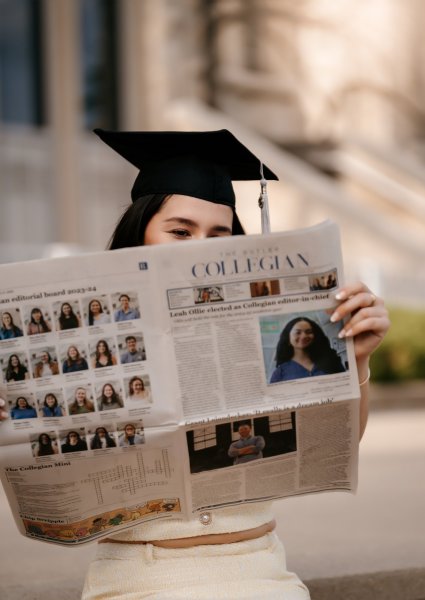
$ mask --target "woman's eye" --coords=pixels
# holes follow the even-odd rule
[[[191,233],[188,230],[184,229],[175,229],[171,230],[171,232],[174,237],[183,239],[186,238],[191,237]]]

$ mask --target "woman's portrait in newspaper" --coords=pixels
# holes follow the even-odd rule
[[[24,320],[28,335],[35,335],[49,333],[52,331],[52,324],[49,309],[47,305],[38,304],[37,306],[27,307],[27,313]]]
[[[260,323],[267,380],[270,384],[293,380],[339,373],[346,371],[345,342],[338,338],[339,327],[330,322],[328,313],[324,311],[314,311],[307,313],[301,313],[261,318]]]
[[[88,450],[87,443],[84,437],[86,437],[84,428],[79,428],[78,430],[74,429],[61,432],[61,449],[62,453],[68,453],[84,451]]]
[[[65,412],[63,398],[63,394],[62,390],[58,389],[54,389],[47,392],[41,392],[37,393],[37,402],[39,414],[42,417],[52,418],[55,417],[61,417],[65,415]]]
[[[62,370],[64,374],[79,372],[89,368],[87,360],[87,350],[84,344],[79,341],[78,344],[65,345],[61,346],[60,351],[62,367]]]
[[[81,327],[81,314],[78,300],[73,300],[53,303],[53,314],[57,325],[57,329],[61,331],[65,330],[69,330]]]
[[[114,433],[108,430],[108,428],[104,426],[100,426],[95,429],[94,434],[90,431],[88,432],[90,440],[89,443],[90,449],[95,450],[102,450],[108,448],[115,448],[117,445]],[[109,429],[111,427],[109,424]]]
[[[59,452],[56,433],[52,431],[47,432],[43,432],[38,435],[31,437],[31,445],[33,456],[37,458],[40,457],[55,455]]]
[[[87,298],[83,300],[84,310],[84,320],[86,325],[90,326],[107,324],[111,322],[109,303],[108,297],[105,294],[94,298]]]
[[[93,401],[92,401],[90,385],[88,385],[75,387],[71,395],[69,406],[69,415],[77,415],[90,413],[95,411],[95,407]]]
[[[34,405],[32,394],[28,394],[24,395],[20,395],[15,398],[11,400],[12,406],[10,413],[12,419],[16,420],[37,418],[37,414]]]
[[[18,353],[0,355],[0,367],[4,377],[4,381],[11,384],[29,379],[28,360],[27,356],[21,352],[16,352]]]
[[[5,340],[9,340],[14,338],[23,337],[23,332],[19,309],[8,309],[9,310],[0,312],[0,342]]]
[[[109,367],[113,366],[117,364],[116,353],[115,341],[111,338],[107,338],[105,339],[101,339],[96,342],[90,344],[90,348],[91,366],[96,369],[105,367]]]

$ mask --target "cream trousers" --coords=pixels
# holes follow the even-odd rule
[[[166,549],[147,544],[125,544],[111,543],[99,544],[96,558],[90,566],[81,600],[225,600],[310,600],[309,591],[295,574],[286,570],[285,550],[274,532],[257,539],[230,544],[208,545],[179,549]]]

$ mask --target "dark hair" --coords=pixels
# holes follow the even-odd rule
[[[108,245],[108,249],[112,250],[143,245],[147,225],[155,214],[159,212],[164,202],[171,194],[150,194],[139,198],[127,208],[121,217],[111,237]],[[235,211],[233,212],[232,235],[241,235],[246,234]]]
[[[93,314],[91,310],[91,306],[93,302],[97,302],[99,304],[100,310],[101,311],[98,312],[103,313],[103,308],[101,302],[96,298],[92,298],[94,299],[91,299],[88,305],[88,325],[91,326],[92,326],[94,321]]]
[[[79,325],[78,318],[75,314],[71,305],[69,302],[64,302],[61,306],[59,320],[60,330],[77,328]],[[69,306],[71,311],[69,317],[66,317],[63,311],[63,307],[67,304]]]
[[[91,449],[100,449],[103,447],[102,446],[99,435],[99,430],[103,430],[105,433],[106,445],[108,448],[112,447],[116,447],[116,443],[114,439],[110,436],[109,432],[103,427],[99,427],[95,429],[95,434],[92,440],[90,445]]]
[[[103,343],[105,347],[105,352],[103,353],[107,356],[108,362],[108,364],[112,364],[112,354],[107,342],[103,339],[101,339],[97,342],[96,346],[96,350],[95,355],[96,362],[99,359],[100,355],[99,349],[99,345]]]
[[[33,323],[36,325],[40,325],[42,328],[43,332],[50,332],[50,329],[45,320],[42,313],[41,309],[37,307],[34,307],[31,311],[31,323]],[[36,323],[33,317],[33,316],[35,312],[39,312],[41,316],[40,315],[40,319],[39,323]]]
[[[145,390],[145,386],[144,382],[142,378],[138,376],[135,376],[131,378],[129,382],[129,394],[130,396],[134,394],[132,387],[133,383],[136,381],[140,381],[142,384],[142,389]]]
[[[127,295],[129,294],[123,293],[119,296],[119,300],[120,302],[123,297],[127,298],[128,301],[130,301],[130,297]]]
[[[54,454],[54,450],[52,444],[52,440],[48,434],[46,433],[41,433],[38,438],[38,442],[39,446],[37,454],[39,456],[44,456]],[[43,443],[42,440],[43,437],[47,437],[47,443]]]
[[[23,399],[26,403],[26,407],[24,408],[31,408],[31,406],[28,401],[24,396],[20,396],[16,399],[15,403],[15,407],[13,408],[20,410],[19,404],[19,400]]]
[[[66,437],[66,441],[69,445],[70,443],[70,437],[73,433],[77,438],[77,439],[80,443],[81,440],[82,442],[80,434],[77,431],[73,430],[71,431],[69,431]]]
[[[125,340],[126,343],[131,340],[133,340],[137,342],[137,340],[135,336],[134,335],[130,335],[126,337]]]
[[[11,323],[10,324],[10,328],[13,332],[13,336],[17,337],[23,334],[22,333],[18,327],[14,324],[13,318],[10,312],[6,311],[5,310],[2,314],[1,319],[1,329],[5,329],[3,317],[5,316],[3,315],[8,315],[10,319]]]
[[[55,394],[51,392],[48,392],[45,396],[43,404],[44,408],[51,413],[51,416],[55,416],[55,409],[59,406],[57,398]],[[54,404],[51,408],[47,403],[47,397],[50,397],[54,398]]]
[[[13,379],[18,380],[25,380],[25,375],[28,371],[26,367],[22,364],[18,355],[15,353],[9,356],[8,363],[5,374],[6,381],[9,381]],[[17,359],[18,363],[17,367],[17,373],[15,373],[12,363],[13,356]]]
[[[102,411],[104,403],[105,404],[107,405],[114,402],[118,403],[121,407],[123,406],[122,402],[117,392],[116,393],[114,386],[110,383],[108,382],[103,385],[101,394],[100,403],[100,408]],[[109,386],[112,390],[112,395],[111,399],[106,398],[104,391],[106,386]]]
[[[317,323],[306,317],[302,316],[295,318],[288,322],[282,331],[280,337],[276,350],[276,367],[285,362],[291,360],[294,354],[294,349],[290,342],[290,333],[295,324],[301,321],[307,322],[313,330],[313,342],[304,350],[315,364],[317,368],[327,373],[335,373],[345,371],[337,352],[331,348],[329,340]]]

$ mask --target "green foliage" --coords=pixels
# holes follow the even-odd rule
[[[403,309],[399,308],[390,309],[391,327],[382,344],[371,357],[371,364],[372,380],[378,382],[389,382],[404,381],[410,379],[425,379],[425,311]]]

